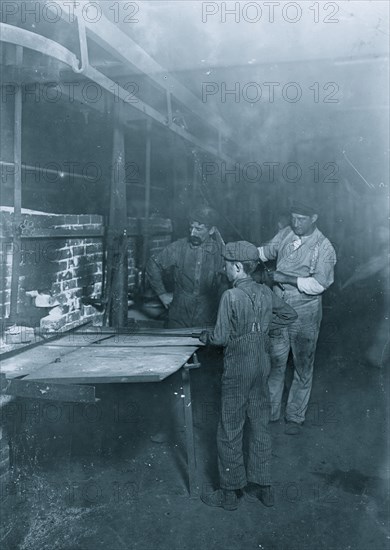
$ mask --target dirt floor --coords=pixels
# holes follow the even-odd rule
[[[23,400],[16,401],[4,420],[12,442],[13,480],[2,487],[2,548],[26,550],[158,550],[214,549],[219,550],[382,550],[390,547],[388,488],[389,484],[387,433],[389,414],[385,399],[389,370],[372,368],[363,357],[369,338],[366,321],[347,312],[340,323],[340,314],[329,310],[325,315],[316,361],[315,379],[310,408],[302,433],[298,436],[285,436],[283,421],[271,424],[273,439],[273,472],[276,502],[272,509],[241,499],[239,509],[232,512],[207,507],[197,498],[188,498],[184,430],[180,421],[182,404],[180,375],[163,384],[99,386],[97,407],[66,404],[45,404]],[[192,381],[196,448],[200,491],[210,491],[217,481],[215,436],[218,416],[220,370],[206,367],[192,372]],[[149,438],[160,426],[158,418],[169,418],[169,426],[180,426],[171,430],[168,442],[158,444]],[[162,394],[170,396],[173,413],[161,412]]]

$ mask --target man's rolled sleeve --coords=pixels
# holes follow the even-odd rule
[[[257,249],[259,253],[260,260],[263,262],[265,262],[269,260],[269,258],[265,255],[264,251],[264,247],[258,247]]]
[[[297,287],[300,292],[310,295],[320,295],[325,291],[325,287],[320,284],[314,277],[297,277]]]
[[[335,250],[327,238],[320,247],[318,259],[314,273],[311,274],[314,279],[326,290],[334,281],[334,267],[337,260]]]

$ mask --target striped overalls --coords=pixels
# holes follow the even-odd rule
[[[225,292],[222,297],[218,313],[217,324],[209,340],[213,345],[224,345],[224,368],[222,380],[221,412],[217,435],[218,461],[221,489],[242,489],[249,482],[265,485],[271,485],[270,461],[271,457],[271,440],[269,431],[270,405],[269,391],[267,382],[270,368],[268,331],[273,317],[277,318],[276,324],[283,326],[292,322],[296,317],[295,311],[275,296],[269,288],[258,284],[248,277],[235,283],[234,288]],[[248,421],[248,456],[246,468],[244,464],[243,445],[243,433],[246,420]]]

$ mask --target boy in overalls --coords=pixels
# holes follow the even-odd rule
[[[227,244],[224,251],[226,275],[234,287],[224,292],[220,302],[216,324],[213,332],[203,331],[199,339],[206,344],[224,347],[224,368],[222,380],[221,412],[217,435],[218,461],[220,487],[217,491],[201,496],[206,505],[221,507],[227,510],[236,510],[238,505],[237,491],[244,489],[252,498],[256,497],[267,506],[273,506],[273,496],[270,471],[271,449],[271,440],[269,431],[270,401],[267,381],[270,370],[269,347],[269,329],[285,326],[293,322],[297,316],[294,310],[279,298],[266,286],[254,282],[250,275],[256,268],[259,258],[257,248],[249,242],[241,241]],[[243,453],[243,433],[246,417],[249,425],[249,451],[247,464],[245,469]]]

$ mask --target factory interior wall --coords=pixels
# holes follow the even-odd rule
[[[226,82],[230,87],[236,82],[299,81],[308,95],[295,104],[276,98],[276,106],[260,100],[210,98],[209,106],[230,121],[235,130],[237,164],[229,164],[201,153],[195,175],[193,147],[177,136],[168,139],[166,128],[152,127],[151,198],[150,219],[172,220],[172,229],[153,235],[148,246],[150,255],[187,232],[187,211],[197,202],[206,201],[220,213],[220,230],[226,242],[243,238],[258,245],[275,235],[278,217],[292,197],[307,197],[319,205],[319,227],[335,246],[338,258],[334,283],[324,296],[324,314],[317,355],[313,396],[303,443],[284,436],[282,423],[273,425],[274,466],[277,506],[272,510],[244,504],[234,519],[222,510],[209,510],[199,501],[189,500],[186,483],[183,421],[174,416],[181,410],[181,379],[175,378],[164,384],[99,386],[97,406],[50,403],[27,399],[1,399],[0,475],[5,544],[23,550],[113,549],[164,550],[256,548],[262,550],[384,550],[387,546],[388,478],[386,441],[388,422],[388,369],[373,366],[388,355],[388,335],[383,338],[388,318],[389,275],[382,258],[388,247],[388,127],[380,104],[387,90],[385,62],[360,60],[355,66],[318,61],[297,65],[264,63],[249,67],[215,68],[209,80]],[[22,207],[46,214],[42,216],[24,216],[26,230],[44,217],[49,228],[58,215],[60,226],[104,226],[107,220],[112,167],[113,118],[64,97],[51,102],[30,94],[23,97],[22,154]],[[85,286],[91,298],[101,292],[102,239],[85,238],[56,240],[56,253],[63,251],[65,258],[39,256],[38,265],[30,266],[36,259],[36,245],[23,259],[20,287],[21,307],[32,307],[23,297],[23,290],[49,290],[64,301],[64,326],[98,313],[79,302]],[[217,484],[215,438],[220,396],[220,368],[193,373],[196,454],[203,489]],[[131,227],[145,215],[145,120],[135,120],[126,131],[127,209]],[[161,411],[159,403],[164,392],[172,399],[174,433],[168,443],[157,446],[149,440]],[[139,232],[129,238],[129,288],[133,289],[142,258]],[[8,315],[10,263],[2,260],[2,312]],[[5,170],[1,205],[12,208],[13,172]],[[338,103],[327,103],[322,74],[339,85]],[[178,74],[182,82],[197,83],[197,90],[205,80],[204,72],[188,70]],[[83,276],[65,276],[78,266],[69,264],[68,252],[86,265]],[[9,139],[2,142],[2,161],[13,160]],[[12,94],[0,105],[6,117],[13,111]],[[320,101],[313,103],[312,82],[320,82]],[[0,213],[6,227],[10,212]],[[9,242],[3,249],[6,258],[10,251]],[[15,511],[20,515],[15,529]],[[373,347],[377,358],[371,362]]]

